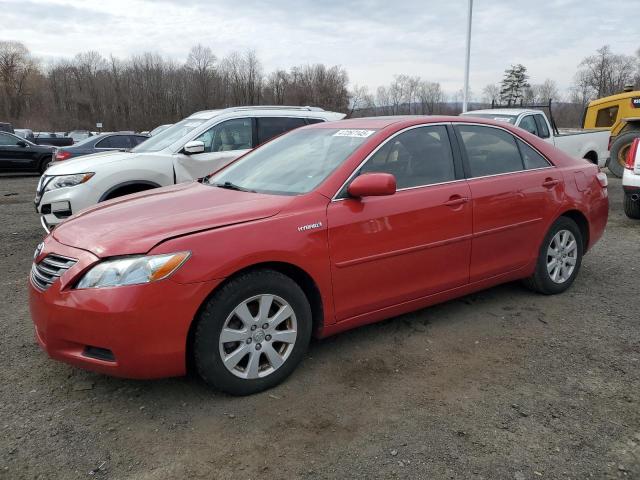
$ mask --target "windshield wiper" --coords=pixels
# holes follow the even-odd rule
[[[225,189],[241,191],[246,192],[250,192],[255,193],[255,190],[248,189],[237,185],[231,182],[227,181],[223,182],[225,183],[216,183],[215,186],[219,188],[225,188]]]

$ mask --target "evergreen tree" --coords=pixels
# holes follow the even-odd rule
[[[516,104],[521,99],[523,99],[525,92],[531,86],[527,81],[529,77],[526,73],[526,67],[521,64],[518,64],[506,70],[504,77],[501,83],[500,97],[501,101],[511,105]]]

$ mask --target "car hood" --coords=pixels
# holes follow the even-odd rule
[[[162,152],[146,153],[137,153],[118,151],[108,151],[93,154],[85,155],[67,160],[59,161],[55,161],[51,163],[47,171],[46,175],[66,175],[70,174],[94,172],[100,166],[117,162],[130,162],[134,159],[140,156],[162,156]]]
[[[99,257],[146,253],[159,243],[170,238],[200,231],[267,218],[277,214],[293,197],[261,194],[224,189],[193,182],[167,187],[154,189],[101,203],[69,218],[53,230],[52,235],[60,243],[89,251]]]

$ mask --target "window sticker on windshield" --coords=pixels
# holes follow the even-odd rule
[[[344,130],[340,130],[333,134],[333,136],[344,137],[348,137],[365,138],[371,136],[376,131],[372,130],[364,130],[346,129]]]
[[[493,120],[498,121],[510,123],[510,119],[505,117],[494,117]]]

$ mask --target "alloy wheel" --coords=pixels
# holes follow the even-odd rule
[[[279,296],[268,294],[262,294],[247,299],[238,304],[225,321],[219,337],[219,349],[222,361],[226,368],[237,377],[244,379],[253,379],[266,377],[275,371],[284,364],[294,348],[297,336],[297,323],[295,313],[289,303]]]
[[[574,272],[577,261],[578,251],[578,245],[575,237],[571,231],[562,229],[558,231],[552,238],[548,247],[546,261],[548,274],[552,281],[559,284],[566,282]]]

